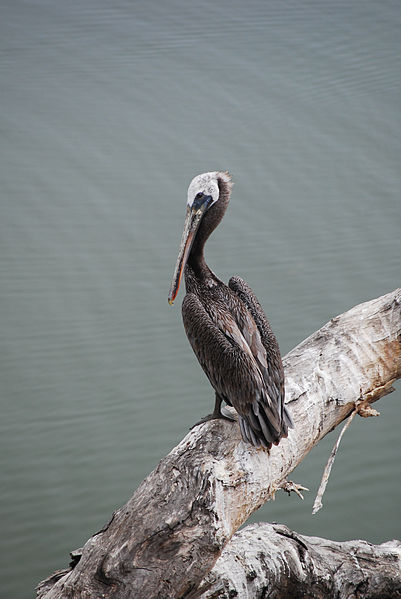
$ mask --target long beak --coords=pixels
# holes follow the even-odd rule
[[[195,236],[203,216],[212,201],[212,197],[204,195],[200,198],[195,200],[192,207],[188,206],[178,255],[169,294],[168,299],[169,304],[172,305],[177,295],[184,270]]]

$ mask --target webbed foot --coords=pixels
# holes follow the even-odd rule
[[[226,420],[231,422],[235,422],[235,418],[227,415],[222,414],[220,411],[216,413],[214,410],[214,412],[210,414],[205,416],[192,426],[190,427],[190,431],[191,430],[197,426],[211,420],[217,419],[221,419]]]
[[[230,421],[235,422],[236,418],[232,415],[226,412],[222,412],[223,408],[222,407],[222,403],[224,398],[216,392],[215,399],[215,405],[213,413],[210,414],[204,417],[190,428],[190,430],[199,425],[210,420],[217,419],[221,419]]]

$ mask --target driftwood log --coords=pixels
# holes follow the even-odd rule
[[[275,561],[259,557],[260,565],[256,568],[257,558],[250,556],[251,569],[257,573],[245,593],[242,579],[238,589],[232,586],[232,594],[226,594],[229,576],[224,579],[223,572],[231,571],[233,555],[240,554],[241,535],[252,534],[252,544],[264,541],[255,525],[231,538],[253,512],[287,484],[287,476],[319,441],[356,409],[363,417],[371,414],[370,404],[392,391],[392,383],[401,376],[401,289],[356,307],[333,319],[291,351],[284,359],[286,379],[286,400],[296,425],[287,438],[269,451],[253,448],[242,441],[238,425],[225,421],[209,421],[193,429],[159,464],[142,483],[127,504],[116,511],[107,525],[87,541],[82,550],[73,553],[70,567],[53,575],[38,586],[38,597],[42,599],[80,598],[95,599],[221,597],[281,597],[279,590],[270,584],[283,584],[283,574],[275,570]],[[362,542],[340,544],[301,536],[277,526],[269,529],[264,555],[273,554],[274,538],[280,535],[288,545],[278,557],[290,581],[302,580],[302,568],[310,574],[310,588],[317,592],[299,596],[322,597],[348,597],[345,583],[338,582],[342,566],[347,577],[352,568],[371,572],[371,584],[364,578],[356,582],[355,597],[401,597],[400,547],[397,543],[375,547]],[[333,573],[332,594],[318,594],[319,581],[314,587],[314,576],[323,583],[325,568]],[[386,569],[394,574],[393,594],[372,593],[386,582],[380,576]],[[265,591],[252,593],[259,570],[264,570]],[[297,550],[299,561],[293,559]],[[376,563],[379,556],[383,567]]]
[[[363,541],[350,541],[341,543],[319,538],[300,535],[291,531],[283,525],[261,523],[248,526],[234,535],[223,551],[212,570],[202,583],[199,590],[201,599],[228,599],[234,597],[241,599],[269,598],[280,599],[302,598],[315,599],[341,598],[356,599],[396,599],[401,597],[401,542],[393,540],[376,546]]]

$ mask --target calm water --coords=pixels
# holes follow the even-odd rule
[[[236,184],[227,218],[208,245],[207,261],[224,280],[239,273],[252,285],[266,309],[284,354],[334,315],[400,286],[401,226],[400,183],[400,2],[257,1],[101,1],[7,0],[0,5],[1,156],[0,317],[1,452],[2,596],[20,599],[31,596],[36,582],[67,563],[69,551],[82,545],[132,493],[142,479],[212,406],[213,394],[187,343],[178,306],[168,307],[167,295],[183,224],[187,185],[194,175],[205,170],[230,169]],[[397,392],[379,402],[380,419],[355,421],[345,437],[329,483],[322,512],[312,518],[311,508],[322,471],[335,436],[330,435],[311,454],[292,477],[312,490],[304,502],[282,494],[256,514],[254,518],[281,521],[300,532],[339,539],[362,538],[377,542],[401,536],[400,385]]]

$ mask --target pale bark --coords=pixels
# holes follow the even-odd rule
[[[290,352],[284,359],[286,379],[286,397],[295,425],[288,437],[270,451],[257,450],[242,442],[238,425],[225,421],[210,421],[192,430],[143,482],[126,505],[116,511],[108,525],[85,544],[80,561],[70,570],[44,584],[39,591],[39,597],[49,599],[76,597],[91,599],[96,597],[121,599],[130,597],[161,598],[194,596],[202,580],[211,570],[220,554],[240,525],[284,484],[287,476],[303,459],[310,450],[357,407],[363,413],[370,404],[392,390],[391,384],[401,375],[401,288],[392,293],[358,306],[332,320]]]
[[[340,543],[319,538],[304,536],[294,532],[282,525],[262,523],[251,525],[236,533],[223,551],[212,570],[202,582],[199,591],[199,599],[228,599],[234,597],[242,599],[287,599],[295,597],[313,599],[347,598],[382,599],[394,599],[401,597],[401,542],[393,540],[379,545],[373,545],[364,541],[349,541]]]

